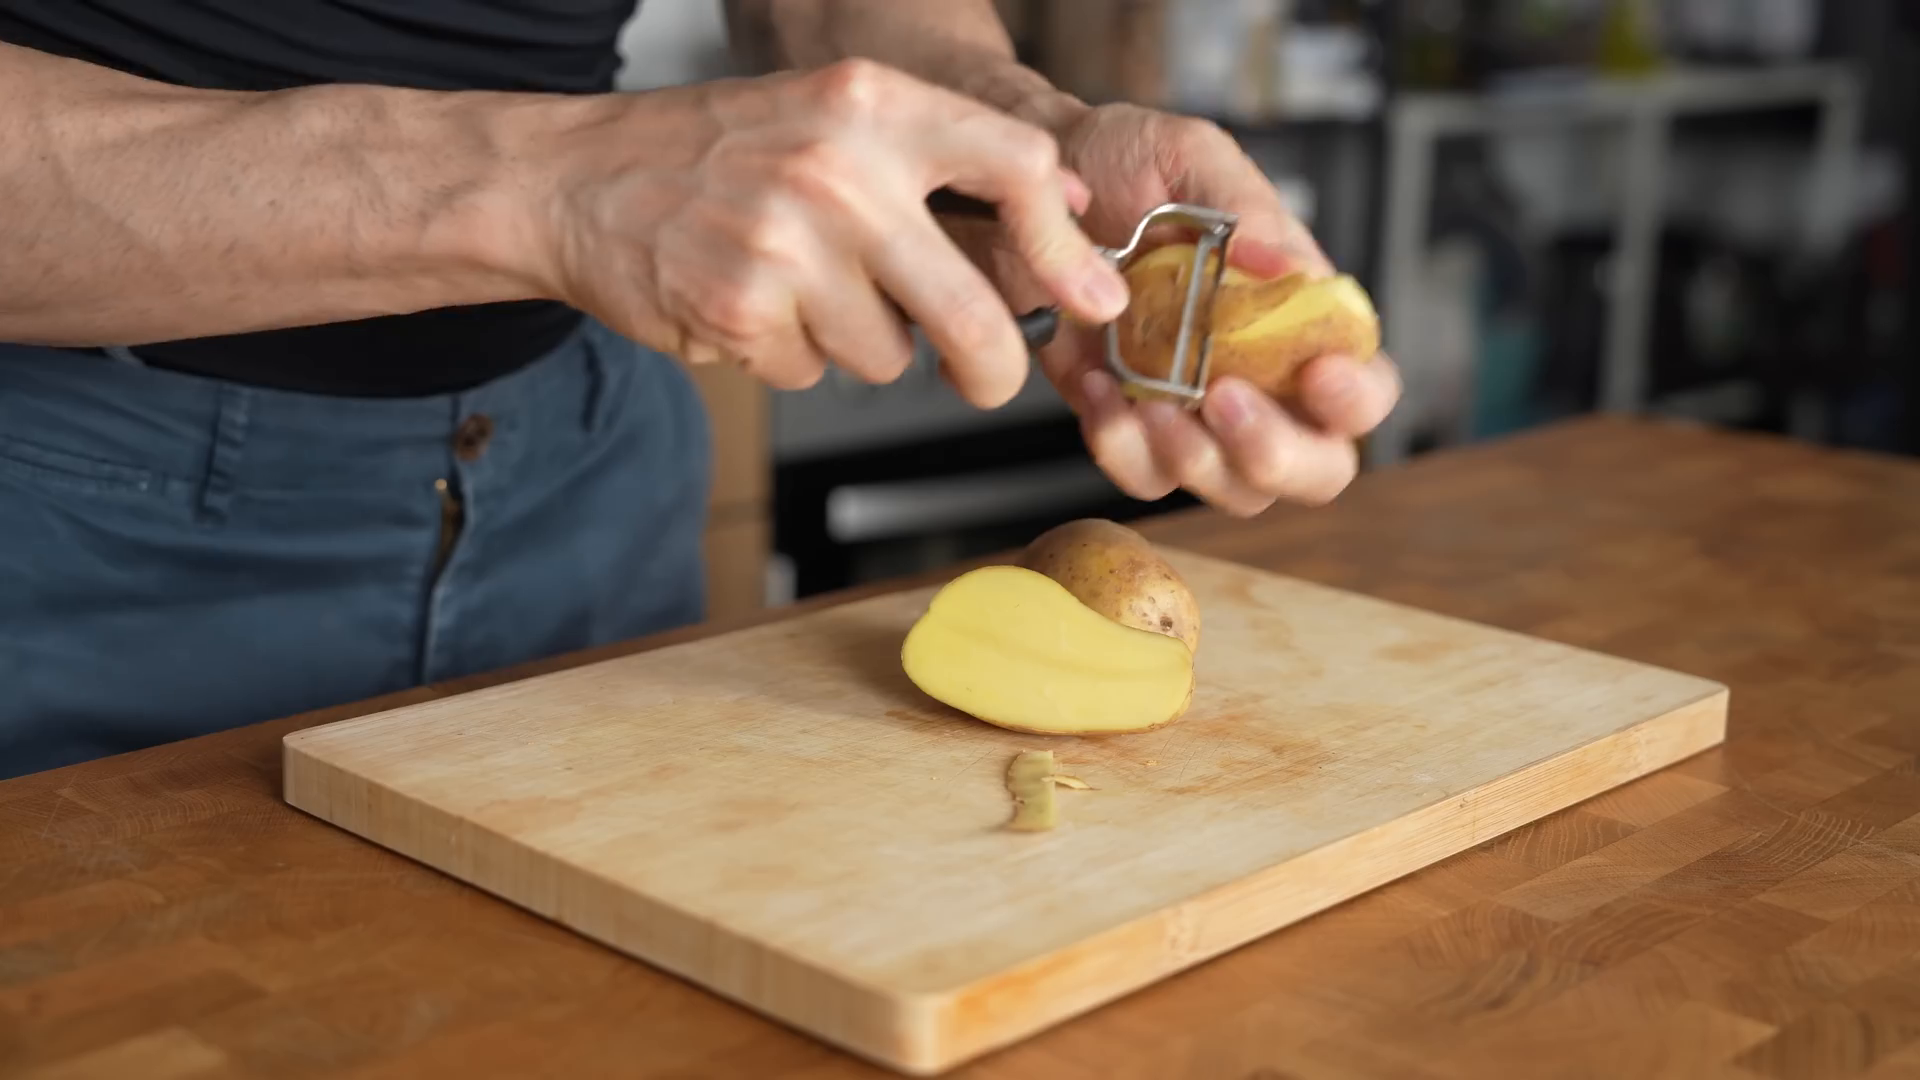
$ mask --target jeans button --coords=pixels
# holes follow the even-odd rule
[[[483,453],[494,432],[494,424],[491,418],[484,414],[475,414],[466,418],[459,426],[454,439],[455,454],[461,461],[470,463],[476,461]]]

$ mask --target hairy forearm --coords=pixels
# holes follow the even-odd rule
[[[216,93],[169,87],[78,62],[0,44],[0,294],[0,340],[68,345],[123,344],[296,325],[538,295],[537,275],[516,264],[526,171],[518,167],[531,135],[552,125],[554,104],[530,96],[439,94],[370,87],[321,87],[263,94]]]
[[[961,92],[1049,130],[1060,130],[1087,109],[1085,104],[1053,87],[1047,79],[1017,61],[1012,44],[991,0],[727,0],[728,24],[738,52],[760,70],[781,67],[810,68],[855,55],[878,60],[930,82]]]

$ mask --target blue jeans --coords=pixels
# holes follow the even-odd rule
[[[592,322],[532,366],[465,393],[409,399],[352,399],[248,388],[81,352],[0,344],[0,779],[698,622],[704,605],[701,547],[710,475],[708,418],[693,385],[676,364]]]

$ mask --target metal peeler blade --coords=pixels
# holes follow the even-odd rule
[[[1148,377],[1129,368],[1120,352],[1117,327],[1110,323],[1104,329],[1106,365],[1130,397],[1162,397],[1188,408],[1197,408],[1204,397],[1210,361],[1213,302],[1226,267],[1225,249],[1239,221],[1235,214],[1192,204],[1166,203],[1142,216],[1127,243],[1123,247],[1098,249],[1118,268],[1124,269],[1140,251],[1150,229],[1172,227],[1195,232],[1194,265],[1183,302],[1172,364],[1165,379]],[[994,205],[944,188],[934,192],[926,201],[932,212],[977,218],[993,218],[998,216]],[[1016,321],[1030,349],[1047,345],[1057,331],[1059,312],[1055,307],[1043,307],[1019,316]]]
[[[1137,225],[1129,244],[1119,249],[1102,249],[1116,265],[1124,268],[1135,255],[1148,230],[1156,226],[1176,226],[1197,231],[1194,263],[1183,302],[1173,358],[1166,379],[1152,378],[1134,371],[1126,364],[1119,347],[1117,326],[1109,322],[1104,330],[1106,364],[1131,396],[1166,396],[1188,408],[1197,408],[1204,396],[1210,362],[1213,303],[1226,267],[1226,246],[1238,222],[1237,215],[1191,204],[1167,203],[1148,212]],[[1195,354],[1191,374],[1187,368],[1190,352]],[[1210,274],[1206,272],[1210,259],[1217,252]]]

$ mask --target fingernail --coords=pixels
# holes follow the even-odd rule
[[[1252,403],[1246,398],[1247,390],[1230,383],[1219,386],[1209,397],[1213,421],[1222,429],[1229,432],[1243,429],[1252,419]]]

